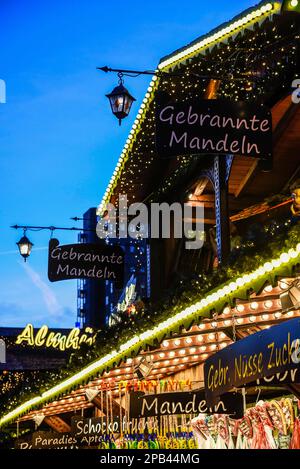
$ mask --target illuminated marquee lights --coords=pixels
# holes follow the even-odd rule
[[[275,2],[273,3],[269,2],[260,7],[248,12],[245,16],[221,29],[210,36],[201,40],[180,52],[175,53],[158,65],[159,71],[166,71],[178,63],[194,56],[225,40],[243,30],[249,27],[275,13],[279,14],[281,9],[281,2]],[[97,215],[101,216],[106,209],[106,205],[109,201],[127,160],[138,132],[141,128],[141,124],[144,119],[155,92],[159,84],[159,77],[154,75],[151,81],[131,129],[115,169],[97,211]]]
[[[72,387],[78,385],[84,380],[90,379],[95,374],[102,373],[108,369],[112,369],[118,361],[124,360],[133,353],[137,354],[139,349],[146,347],[150,339],[155,339],[170,333],[170,329],[181,326],[188,321],[192,322],[197,319],[199,315],[206,313],[207,314],[216,307],[217,303],[221,301],[228,302],[229,297],[237,297],[240,289],[250,289],[252,281],[264,280],[268,274],[272,272],[272,275],[281,275],[276,269],[289,266],[300,262],[300,243],[298,243],[295,249],[291,249],[287,252],[281,254],[279,258],[270,261],[261,266],[250,274],[246,274],[227,284],[205,297],[195,304],[190,306],[168,319],[164,321],[154,328],[134,337],[122,345],[119,350],[115,350],[96,361],[57,385],[51,388],[35,398],[31,399],[5,415],[0,420],[0,427],[17,418],[22,414],[29,411],[35,406],[45,404],[48,400],[52,399],[59,394],[66,392]]]
[[[75,350],[79,349],[81,344],[84,343],[91,345],[95,342],[96,336],[94,333],[92,328],[88,327],[83,331],[78,328],[71,329],[68,336],[56,331],[50,331],[47,325],[43,325],[36,333],[32,324],[27,324],[23,331],[16,337],[16,345],[21,345],[51,348],[57,349],[64,351],[71,349]]]

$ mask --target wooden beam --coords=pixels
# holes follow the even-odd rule
[[[207,99],[216,99],[217,97],[218,91],[221,84],[221,80],[211,79],[208,85],[204,96],[206,100]]]
[[[197,195],[199,196],[193,195],[193,198],[190,200],[201,202],[214,202],[215,198],[215,195],[213,194],[205,194],[201,195]]]
[[[113,415],[119,415],[120,413],[120,404],[114,399],[109,398],[109,406],[107,409],[107,397],[106,392],[103,392],[103,399],[99,396],[100,392],[96,394],[96,392],[90,397],[90,399],[88,394],[86,394],[86,399],[93,403],[95,407],[96,407],[102,412],[106,415],[110,413],[110,405],[112,405],[112,409]],[[125,410],[122,406],[122,412],[126,411]]]
[[[197,197],[201,195],[205,189],[208,183],[209,182],[207,178],[201,178],[196,187],[194,192],[194,196]]]
[[[61,417],[55,416],[44,417],[44,422],[57,432],[62,433],[66,432],[70,432],[71,428]]]
[[[258,164],[258,160],[255,160],[252,164],[245,176],[240,183],[237,189],[234,194],[236,198],[237,197],[238,197],[241,192],[246,185],[256,168]],[[230,180],[229,183],[230,185]]]
[[[215,208],[215,206],[214,202],[205,202],[193,200],[189,200],[186,204],[188,206],[195,207],[199,206],[204,205],[205,208]]]
[[[216,221],[215,222],[215,218],[206,218],[202,219],[190,218],[185,218],[182,220],[186,223],[202,223],[211,225],[215,225]]]

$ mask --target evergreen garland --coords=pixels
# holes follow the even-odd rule
[[[193,304],[212,290],[229,280],[252,271],[271,259],[278,258],[282,252],[294,247],[300,240],[300,223],[295,219],[290,218],[279,222],[272,219],[267,225],[258,227],[253,224],[248,231],[243,242],[232,251],[228,265],[215,271],[210,274],[202,273],[195,275],[191,278],[179,281],[166,295],[163,299],[154,305],[148,305],[141,315],[129,318],[125,314],[123,323],[98,331],[95,344],[91,347],[83,344],[80,349],[71,355],[69,361],[64,368],[58,371],[44,371],[37,374],[34,380],[25,379],[21,388],[5,397],[1,398],[0,410],[1,414],[5,414],[23,402],[45,391],[80,370],[88,364],[118,348],[134,336],[154,327],[166,319],[173,316],[183,309]]]

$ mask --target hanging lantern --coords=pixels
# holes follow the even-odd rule
[[[136,100],[128,91],[124,86],[124,82],[122,78],[122,73],[119,73],[119,84],[114,88],[112,92],[106,95],[110,102],[112,113],[117,117],[119,121],[120,126],[122,120],[129,115],[132,104]]]
[[[30,255],[33,245],[30,241],[26,236],[24,230],[24,234],[23,236],[18,243],[15,243],[18,245],[19,251],[25,262],[26,262],[27,257]]]

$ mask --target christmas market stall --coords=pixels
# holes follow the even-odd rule
[[[185,241],[172,234],[166,239],[150,239],[151,294],[149,300],[128,304],[128,292],[123,295],[124,310],[120,312],[118,320],[95,332],[91,343],[82,343],[59,369],[35,372],[34,379],[29,375],[20,375],[16,384],[13,371],[1,376],[0,437],[3,447],[32,448],[118,448],[135,449],[250,448],[300,448],[300,375],[297,352],[300,340],[300,181],[299,159],[300,139],[299,73],[300,69],[300,17],[298,7],[282,1],[270,2],[263,1],[161,60],[144,98],[98,210],[98,216],[110,223],[107,208],[109,202],[118,207],[120,196],[127,194],[128,203],[179,203],[190,207],[190,215],[182,215],[182,222],[192,222],[187,241],[201,240],[200,249],[186,249]],[[192,119],[188,108],[196,102],[220,112],[219,103],[225,101],[223,116],[237,140],[220,139],[216,148],[212,135],[206,153],[198,140],[191,143],[175,126],[176,154],[164,156],[159,149],[170,120]],[[258,354],[248,365],[235,363],[235,378],[224,385],[225,371],[208,374],[209,366],[226,352],[233,358],[238,346],[240,356]],[[266,369],[256,350],[256,338],[274,334],[273,348],[280,344],[284,354],[277,354]],[[179,111],[176,115],[159,114],[168,122],[158,123],[157,111],[162,105]],[[233,121],[240,104],[252,121]],[[250,141],[243,140],[234,125],[242,126]],[[232,365],[225,356],[224,367],[230,376]],[[186,141],[187,152],[178,149]],[[200,217],[198,207],[205,207]],[[198,222],[204,229],[197,231]]]

